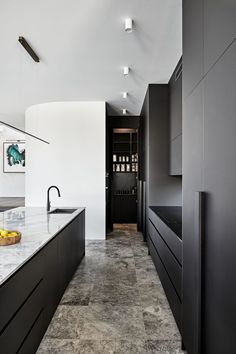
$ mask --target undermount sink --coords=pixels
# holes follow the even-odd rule
[[[77,210],[75,209],[66,209],[59,208],[55,209],[49,212],[49,214],[71,214]]]

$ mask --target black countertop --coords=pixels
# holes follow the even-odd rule
[[[181,239],[182,239],[182,207],[180,206],[150,206],[150,209],[158,216],[159,216],[164,223]]]

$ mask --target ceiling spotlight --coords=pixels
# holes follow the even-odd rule
[[[127,114],[127,109],[122,109],[122,114],[125,115]]]
[[[122,97],[125,99],[127,99],[128,93],[127,92],[123,92]]]
[[[125,77],[126,76],[129,74],[130,68],[127,66],[126,65],[123,69],[123,73]]]
[[[131,18],[127,18],[126,20],[125,18],[125,30],[127,33],[131,33],[133,28],[133,20]]]

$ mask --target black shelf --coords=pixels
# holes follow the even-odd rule
[[[137,222],[137,177],[138,169],[137,146],[137,131],[133,131],[128,133],[113,133],[113,145],[112,153],[113,175],[113,222],[116,223],[133,223]],[[117,191],[132,191],[133,189],[136,193],[117,193]],[[115,154],[116,156],[116,161],[113,160]],[[123,171],[120,170],[122,165]],[[119,170],[116,171],[117,166]],[[136,156],[136,162],[134,160]],[[120,157],[121,161],[118,161]],[[129,161],[125,160],[129,158]],[[132,166],[134,170],[132,170]],[[129,169],[127,172],[127,168]]]

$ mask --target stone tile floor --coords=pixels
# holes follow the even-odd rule
[[[181,338],[152,261],[148,253],[146,244],[142,241],[142,235],[133,228],[119,226],[108,236],[106,241],[88,241],[86,247],[86,256],[80,265],[66,291],[36,354],[162,354],[181,354]]]

